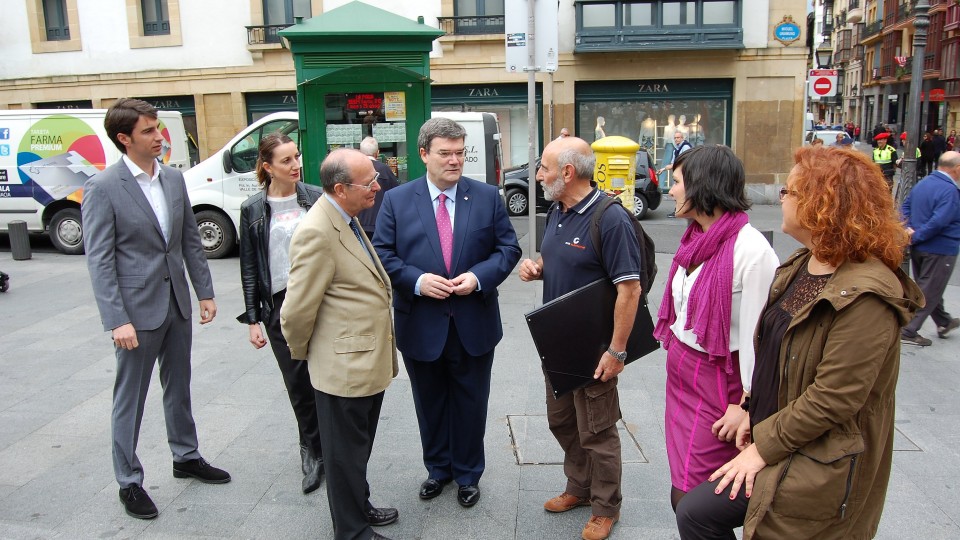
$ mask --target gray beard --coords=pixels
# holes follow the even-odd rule
[[[544,196],[545,200],[550,201],[557,201],[563,194],[565,190],[566,185],[561,181],[555,181],[553,185],[549,187],[545,182],[543,185]]]

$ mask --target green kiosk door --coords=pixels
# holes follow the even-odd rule
[[[365,137],[371,136],[377,139],[380,149],[380,159],[391,167],[402,183],[423,175],[426,169],[419,157],[416,141],[421,126],[430,116],[429,54],[433,41],[443,33],[437,29],[400,16],[360,2],[352,2],[277,32],[293,52],[297,81],[297,91],[305,181],[319,185],[319,165],[330,151],[339,148],[357,148]]]

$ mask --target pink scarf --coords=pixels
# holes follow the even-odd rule
[[[725,212],[705,233],[697,222],[692,220],[681,239],[681,244],[672,262],[654,333],[657,339],[665,343],[673,336],[670,327],[676,320],[672,290],[672,282],[679,267],[690,268],[702,264],[700,273],[691,290],[684,329],[693,331],[699,344],[714,362],[722,360],[727,374],[733,373],[732,356],[729,348],[732,304],[733,252],[738,233],[749,221],[746,212]]]

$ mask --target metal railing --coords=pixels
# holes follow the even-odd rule
[[[881,19],[868,24],[864,27],[864,31],[860,39],[865,39],[879,33],[883,27],[884,21]]]
[[[246,26],[248,37],[248,44],[251,45],[278,44],[282,42],[277,34],[277,32],[291,25],[261,25],[259,26]]]
[[[437,19],[441,30],[450,35],[469,35],[492,34],[503,34],[505,30],[503,15],[489,15],[487,16],[473,16],[439,17]]]

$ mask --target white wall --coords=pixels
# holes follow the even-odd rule
[[[742,0],[742,17],[743,39],[745,48],[767,48],[769,42],[772,38],[772,26],[770,23],[770,17],[769,0]],[[805,25],[805,18],[801,18]],[[795,20],[798,16],[794,14]]]
[[[245,26],[250,24],[249,3],[241,0],[182,0],[180,4],[181,46],[140,49],[130,49],[125,2],[121,0],[78,0],[79,21],[82,51],[32,54],[24,0],[4,0],[3,5],[4,31],[0,33],[0,80],[37,77],[142,71],[146,69],[182,69],[250,65],[252,58],[246,47],[247,39]]]

